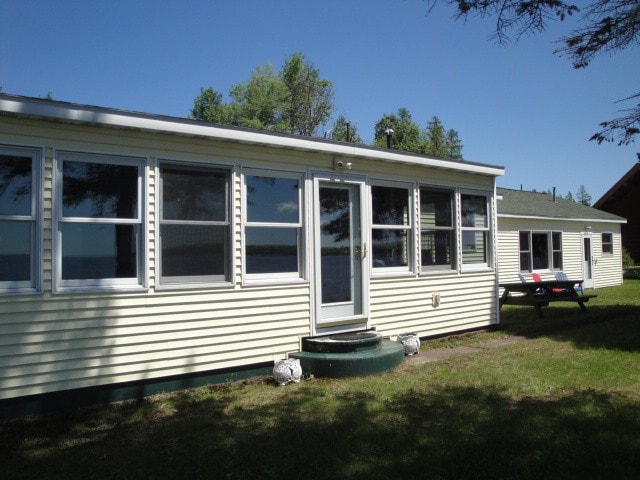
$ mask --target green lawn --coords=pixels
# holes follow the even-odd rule
[[[545,308],[545,319],[539,321],[532,307],[505,307],[502,311],[502,329],[446,342],[427,342],[424,348],[449,348],[461,342],[472,343],[507,335],[524,335],[528,341],[455,358],[443,362],[404,366],[383,375],[337,380],[315,379],[281,388],[266,380],[194,390],[82,411],[61,417],[36,418],[0,424],[0,461],[2,478],[111,478],[312,479],[519,478],[640,478],[640,280],[629,280],[621,287],[598,290],[584,313],[572,303]]]

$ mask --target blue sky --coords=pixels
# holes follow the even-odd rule
[[[446,128],[456,129],[463,143],[463,156],[468,160],[506,167],[506,175],[498,180],[498,186],[543,190],[556,186],[562,196],[584,184],[595,201],[637,162],[638,142],[625,147],[588,141],[600,122],[615,117],[617,110],[632,105],[613,103],[637,92],[640,75],[640,50],[636,48],[597,58],[586,70],[573,70],[568,59],[552,54],[557,40],[571,24],[555,24],[542,34],[525,38],[505,48],[490,40],[495,24],[491,19],[454,21],[451,6],[439,5],[428,14],[429,4],[421,0],[369,0],[365,2],[332,0],[232,1],[66,1],[4,0],[0,20],[0,83],[5,93],[44,97],[49,91],[57,100],[176,116],[187,116],[200,88],[211,86],[226,95],[233,84],[248,80],[255,66],[271,63],[278,70],[287,56],[299,51],[335,85],[335,116],[343,114],[352,121],[365,141],[372,141],[374,123],[384,114],[405,106],[423,128],[434,115],[439,117]]]

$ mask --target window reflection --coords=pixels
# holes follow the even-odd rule
[[[225,253],[227,249],[226,242],[226,227],[222,226],[200,225],[163,225],[161,229],[162,241],[162,276],[176,277],[197,276],[225,276]]]
[[[292,178],[281,178],[261,176],[253,176],[247,175],[246,180],[247,212],[247,221],[252,222],[285,223],[299,223],[299,180]]]
[[[222,221],[226,221],[227,172],[204,171],[195,169],[191,170],[164,167],[162,171],[163,219],[168,220]]]
[[[136,235],[137,227],[130,225],[98,224],[82,223],[65,223],[61,225],[62,245],[62,279],[67,280],[101,279],[116,278],[137,278]]]
[[[256,274],[265,273],[293,273],[298,272],[298,228],[265,228],[247,227],[245,231],[245,245],[246,273]]]
[[[31,259],[32,227],[31,222],[5,221],[0,221],[0,282],[10,281],[14,282],[27,281],[31,280]]]
[[[9,155],[0,155],[0,215],[31,215],[32,173],[32,158]]]
[[[132,219],[137,218],[138,188],[138,166],[72,161],[64,161],[62,186],[63,194],[63,216],[68,217],[101,218],[123,218]]]

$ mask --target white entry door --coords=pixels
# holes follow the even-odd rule
[[[593,288],[593,263],[592,240],[592,234],[583,234],[582,239],[582,248],[583,270],[583,288]]]
[[[345,177],[315,177],[314,182],[314,279],[315,330],[330,327],[347,330],[366,327],[368,289],[366,232],[363,219],[364,191],[364,182]]]

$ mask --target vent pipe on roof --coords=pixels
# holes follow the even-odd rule
[[[553,193],[553,202],[556,203],[556,187],[554,187],[556,186],[552,187]]]
[[[390,149],[393,147],[393,138],[394,130],[390,128],[387,128],[384,132],[387,138],[387,148]]]

